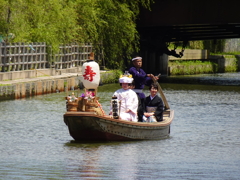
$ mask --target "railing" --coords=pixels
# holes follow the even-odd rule
[[[74,67],[81,66],[84,61],[88,60],[89,53],[93,51],[93,48],[91,44],[79,44],[81,45],[76,44],[72,44],[70,45],[60,46],[60,50],[59,54],[55,54],[55,57],[56,59],[53,66],[57,69],[63,69],[70,68]]]
[[[47,62],[46,59],[46,44],[44,43],[31,44],[17,43],[8,44],[6,43],[1,43],[0,46],[0,68],[2,72],[11,71],[19,71],[23,70],[36,69],[45,68]]]
[[[91,44],[72,44],[59,47],[59,54],[51,55],[46,52],[47,47],[46,43],[33,43],[29,44],[21,43],[0,43],[0,72],[18,71],[36,69],[43,69],[51,67],[58,69],[64,69],[79,66],[81,66],[84,61],[88,59],[90,52],[92,52],[93,48]],[[53,58],[53,62],[50,63],[49,57]]]

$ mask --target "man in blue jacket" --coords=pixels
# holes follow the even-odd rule
[[[132,66],[129,70],[129,73],[132,74],[135,84],[135,89],[133,89],[138,95],[140,98],[142,102],[145,97],[145,93],[144,95],[143,91],[145,85],[150,86],[153,81],[152,80],[153,78],[157,80],[158,80],[158,77],[153,75],[154,74],[146,74],[144,70],[140,67],[142,67],[142,57],[137,56],[132,59],[133,67]]]
[[[146,74],[144,70],[140,67],[142,67],[142,57],[138,56],[137,56],[132,59],[133,67],[132,66],[129,70],[129,73],[132,74],[135,84],[135,88],[133,89],[132,90],[136,92],[139,97],[140,101],[141,101],[141,105],[142,105],[145,98],[145,93],[144,95],[143,90],[145,85],[150,86],[153,81],[152,80],[153,78],[157,80],[158,80],[158,77],[153,75],[154,74]],[[142,115],[139,115],[142,113],[137,113],[139,114],[138,119],[140,121],[142,121]]]

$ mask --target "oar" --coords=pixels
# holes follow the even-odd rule
[[[66,84],[65,89],[66,87],[65,91],[66,89],[66,97],[68,97],[68,80],[67,79]]]
[[[161,96],[163,101],[165,105],[165,110],[170,109],[170,107],[164,94],[160,85],[156,79],[152,78],[152,79],[154,82],[155,83],[156,83],[158,87],[158,91]],[[158,78],[160,76],[159,74]]]

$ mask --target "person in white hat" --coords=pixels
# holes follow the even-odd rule
[[[133,67],[130,68],[128,72],[133,76],[135,84],[135,89],[133,89],[138,95],[140,98],[142,102],[146,96],[145,95],[143,92],[144,87],[145,85],[150,86],[153,81],[151,80],[153,79],[158,80],[158,77],[153,75],[154,74],[146,74],[144,70],[140,67],[142,67],[142,57],[138,56],[137,56],[132,59]]]
[[[120,119],[125,120],[137,122],[138,120],[137,114],[138,104],[138,98],[136,93],[130,89],[130,86],[133,80],[133,78],[125,76],[121,77],[120,76],[119,82],[122,87],[122,88],[117,90],[117,91],[112,95],[117,97],[118,101],[120,101],[120,115],[119,113]],[[110,112],[110,116],[112,113],[113,112]]]

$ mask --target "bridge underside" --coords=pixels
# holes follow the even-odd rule
[[[141,10],[139,21],[137,23],[137,28],[143,41],[148,39],[160,41],[164,42],[187,41],[202,40],[219,39],[223,39],[240,38],[240,21],[239,10],[240,0],[203,0],[199,1],[187,0],[155,0],[155,3],[151,7],[151,11],[145,9]]]
[[[202,40],[225,39],[238,38],[240,38],[240,23],[230,23],[228,24],[194,24],[178,25],[166,26],[144,27],[139,27],[138,30],[140,34],[142,40],[147,39],[153,39],[165,42],[187,41]]]

